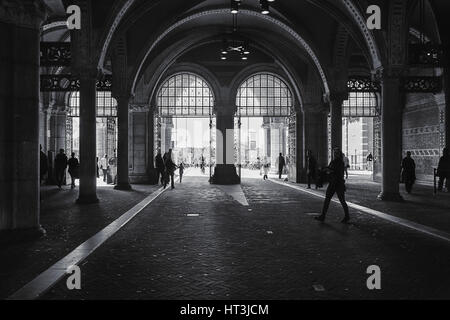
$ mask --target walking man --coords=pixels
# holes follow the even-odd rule
[[[68,161],[68,171],[71,177],[71,189],[75,188],[75,179],[78,179],[79,177],[79,162],[77,158],[76,159],[75,154],[76,153],[72,152],[71,157]]]
[[[445,186],[447,190],[447,192],[450,192],[450,185],[449,181],[450,177],[450,149],[448,148],[444,148],[443,151],[443,156],[440,158],[438,167],[437,172],[437,176],[439,177],[438,188],[439,191],[442,191],[444,186],[444,180],[445,182]]]
[[[102,170],[103,176],[103,181],[106,182],[107,182],[108,164],[108,157],[105,153],[104,157],[101,158],[100,163],[100,169]]]
[[[286,164],[285,159],[282,154],[282,153],[279,154],[278,163],[278,167],[279,179],[283,178],[282,177],[283,170]]]
[[[343,154],[344,168],[346,178],[348,181],[348,168],[350,168],[349,159],[345,154]]]
[[[408,150],[407,155],[403,160],[402,163],[402,170],[401,177],[402,175],[402,180],[405,184],[405,188],[408,194],[412,193],[412,188],[416,179],[415,170],[416,166],[414,161],[411,157],[411,152],[409,151]]]
[[[64,152],[64,149],[60,149],[60,151],[55,158],[55,172],[57,184],[60,189],[61,189],[65,175],[65,171],[67,167],[68,160],[67,157]]]
[[[171,187],[173,189],[175,188],[174,181],[174,175],[176,167],[176,166],[172,159],[172,149],[169,149],[169,153],[168,151],[167,156],[165,163],[166,170],[166,174],[170,177]]]
[[[155,164],[158,176],[158,181],[161,181],[161,184],[164,185],[164,174],[165,168],[164,161],[161,155],[161,151],[159,150],[155,158]]]
[[[321,215],[314,218],[322,223],[325,219],[331,200],[335,193],[336,193],[343,208],[345,214],[344,219],[340,222],[344,223],[348,223],[350,219],[348,206],[345,199],[345,190],[344,169],[343,154],[340,149],[336,148],[333,153],[334,158],[326,169],[329,177],[329,184],[326,192],[326,196]]]
[[[44,179],[44,178],[48,171],[48,159],[46,155],[42,150],[42,145],[40,145],[40,182],[41,184]]]
[[[180,183],[182,183],[182,179],[184,171],[184,166],[182,161],[179,166],[179,171]]]
[[[311,182],[314,180],[316,183],[316,190],[317,188],[316,176],[317,162],[313,155],[311,150],[307,150],[306,166],[307,172],[307,177],[308,189],[311,189]]]

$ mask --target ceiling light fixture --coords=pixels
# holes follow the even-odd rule
[[[261,12],[262,14],[266,15],[270,13],[269,9],[269,5],[267,0],[260,0]]]
[[[239,11],[239,7],[240,1],[231,0],[231,13],[233,14],[237,14]]]

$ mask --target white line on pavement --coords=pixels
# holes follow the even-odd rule
[[[74,265],[78,265],[110,238],[166,190],[170,188],[168,185],[167,189],[161,188],[151,194],[143,200],[93,236],[84,242],[67,255],[20,289],[10,296],[7,300],[32,300],[41,297],[61,279],[66,275],[67,268]]]
[[[348,206],[352,208],[360,211],[377,217],[388,221],[414,230],[445,241],[450,242],[450,234],[440,230],[430,227],[408,220],[397,217],[366,207],[347,201]],[[321,193],[305,189],[301,187],[295,185],[274,180],[270,180],[271,182],[291,188],[320,198],[325,199],[325,196]],[[339,203],[339,201],[335,199],[331,200],[336,203]]]

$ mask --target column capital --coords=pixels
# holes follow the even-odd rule
[[[406,67],[392,66],[386,66],[388,67],[378,69],[374,75],[373,73],[373,80],[378,81],[382,81],[390,79],[400,79],[406,76],[407,76],[408,70]]]
[[[100,70],[95,67],[85,66],[80,66],[78,67],[73,67],[71,68],[72,72],[72,75],[82,80],[97,80],[97,79],[102,77],[103,75]]]
[[[0,21],[13,24],[18,26],[35,29],[39,29],[47,17],[47,10],[45,6],[42,1],[34,0],[2,0],[0,3]]]
[[[152,108],[148,105],[142,104],[138,104],[132,103],[134,104],[129,104],[129,108],[130,112],[149,112]]]
[[[329,99],[330,102],[334,105],[342,105],[343,101],[347,100],[349,95],[348,91],[344,91],[346,92],[330,92]]]

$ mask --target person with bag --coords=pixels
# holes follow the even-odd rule
[[[75,157],[75,153],[73,152],[71,153],[71,157],[68,161],[68,171],[71,177],[71,189],[74,189],[75,187],[75,179],[79,179],[79,162],[77,158]]]
[[[326,196],[321,215],[314,218],[322,223],[325,219],[331,200],[335,193],[336,193],[342,206],[344,210],[345,215],[341,223],[348,223],[350,219],[348,206],[345,199],[345,193],[346,191],[344,175],[344,167],[343,154],[339,148],[335,148],[333,154],[334,155],[333,159],[325,170],[327,172],[329,180],[329,184],[326,192]]]

